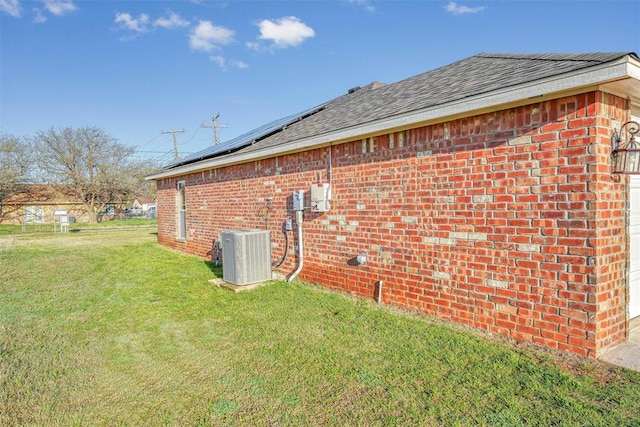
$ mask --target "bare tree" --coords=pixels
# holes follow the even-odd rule
[[[134,174],[134,182],[135,180],[134,191],[136,196],[147,196],[153,198],[155,198],[157,187],[155,181],[147,181],[145,177],[159,171],[163,167],[158,161],[150,159],[146,159],[144,160],[140,160],[136,162],[136,170]]]
[[[140,167],[133,159],[134,147],[125,146],[102,130],[94,127],[86,127],[75,129],[67,127],[59,130],[51,129],[45,132],[41,131],[37,133],[33,140],[39,168],[49,182],[70,189],[83,204],[89,215],[91,223],[96,223],[98,214],[108,204],[124,205],[133,199],[140,187]]]
[[[28,145],[25,140],[8,134],[0,134],[0,205],[2,200],[16,193],[21,191],[28,178],[30,170],[30,162]]]

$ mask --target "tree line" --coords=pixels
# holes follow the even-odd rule
[[[97,222],[98,213],[109,204],[126,205],[139,195],[153,195],[155,191],[155,184],[145,181],[144,177],[157,170],[159,165],[150,160],[144,161],[134,159],[135,147],[126,146],[100,128],[89,126],[75,129],[70,127],[40,131],[31,137],[18,137],[7,134],[0,134],[0,205],[4,199],[21,192],[30,184],[48,184],[73,195],[82,203],[90,218],[91,223]]]

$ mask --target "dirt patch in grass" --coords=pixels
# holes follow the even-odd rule
[[[12,246],[21,247],[73,248],[77,247],[123,245],[157,241],[157,237],[156,228],[144,227],[142,228],[133,228],[129,229],[125,228],[106,228],[91,230],[79,230],[66,233],[61,233],[41,235],[40,234],[28,235],[17,235],[0,239],[0,247],[3,247],[2,242],[6,240],[6,247]]]
[[[15,239],[12,237],[7,237],[3,238],[0,238],[0,248],[6,248],[11,247],[14,243]]]

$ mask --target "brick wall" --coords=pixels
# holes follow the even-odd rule
[[[598,91],[362,139],[310,151],[190,174],[179,178],[187,181],[187,240],[176,240],[176,178],[158,180],[159,243],[200,256],[211,257],[212,242],[223,229],[268,228],[272,232],[274,260],[284,253],[283,221],[291,216],[291,195],[294,189],[308,189],[312,183],[331,180],[332,205],[329,213],[304,213],[305,262],[300,278],[363,297],[373,297],[377,282],[383,281],[382,302],[409,308],[472,327],[593,357],[624,339],[627,333],[625,275],[625,182],[610,175],[609,142],[612,126],[628,117],[626,101]],[[294,233],[290,233],[289,257],[278,272],[287,274],[295,269]],[[367,255],[367,263],[357,266],[351,261],[358,255]]]

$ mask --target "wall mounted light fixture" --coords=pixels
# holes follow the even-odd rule
[[[356,257],[356,261],[357,265],[361,265],[366,263],[367,262],[367,258],[366,255],[362,254]]]
[[[623,174],[640,174],[640,143],[635,138],[636,134],[640,131],[640,124],[635,121],[627,121],[622,125],[618,131],[614,130],[614,133],[611,138],[611,155],[614,169],[612,173]]]

